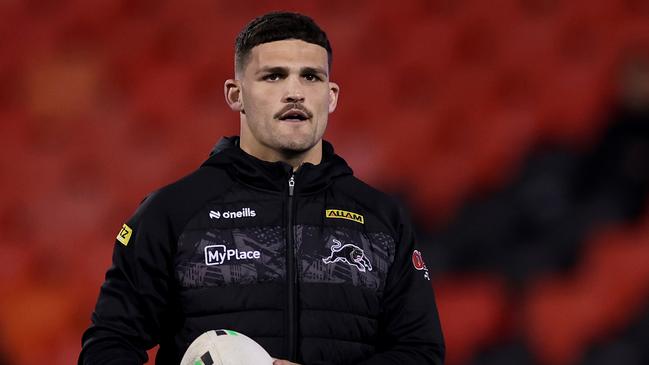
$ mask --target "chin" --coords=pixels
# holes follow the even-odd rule
[[[293,140],[284,141],[284,143],[280,143],[279,146],[280,149],[286,152],[293,153],[302,153],[307,151],[313,148],[317,144],[312,141],[308,141],[300,140],[293,139]]]
[[[286,144],[281,146],[280,148],[286,153],[297,154],[306,152],[311,149],[313,145],[300,144],[296,143],[291,143],[293,144]]]

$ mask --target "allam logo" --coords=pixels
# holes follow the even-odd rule
[[[222,212],[218,211],[210,210],[209,215],[210,219],[222,219],[220,218],[228,219],[252,217],[256,216],[255,210],[246,207],[241,209],[240,211],[228,211]]]
[[[364,225],[364,217],[360,214],[348,211],[335,209],[326,209],[325,214],[326,218],[331,218],[344,219],[356,222]]]

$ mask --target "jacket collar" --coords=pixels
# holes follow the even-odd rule
[[[225,169],[236,179],[260,189],[278,191],[288,191],[288,179],[293,174],[291,166],[283,162],[266,162],[246,153],[239,146],[239,136],[223,137],[216,145],[202,166],[217,166]],[[295,173],[295,194],[304,194],[313,193],[325,189],[337,178],[354,174],[343,158],[335,154],[333,147],[329,142],[323,140],[323,157],[321,163],[317,165],[305,162]]]

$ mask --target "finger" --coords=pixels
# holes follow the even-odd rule
[[[291,362],[287,360],[280,359],[274,358],[272,358],[273,362],[273,365],[299,365],[301,364]]]

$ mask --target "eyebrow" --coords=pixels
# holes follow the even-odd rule
[[[257,74],[266,73],[275,73],[284,74],[288,73],[288,68],[279,66],[266,66],[257,71]],[[319,67],[307,67],[309,66],[300,68],[300,74],[313,73],[322,75],[326,77],[328,76],[327,72],[323,69]]]
[[[320,74],[326,77],[328,76],[327,72],[323,69],[319,67],[304,67],[301,69],[301,73],[311,73]]]

